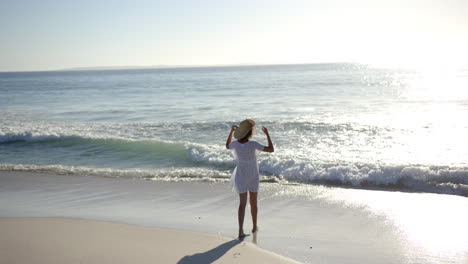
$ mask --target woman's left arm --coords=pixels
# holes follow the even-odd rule
[[[262,130],[265,134],[267,136],[268,146],[264,147],[263,151],[266,152],[270,152],[270,153],[274,152],[274,147],[272,142],[267,128],[263,126],[262,129]]]
[[[235,125],[233,125],[227,139],[226,144],[226,148],[229,149],[229,145],[230,145],[232,139],[232,135],[234,131],[239,127]]]

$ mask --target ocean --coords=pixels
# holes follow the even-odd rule
[[[468,196],[468,74],[468,70],[418,70],[381,68],[357,64],[307,64],[303,65],[230,66],[113,70],[26,72],[0,72],[0,170],[47,172],[58,174],[89,175],[171,181],[227,181],[235,165],[234,157],[224,146],[231,126],[247,118],[254,119],[257,124],[253,139],[266,145],[266,138],[261,131],[261,126],[268,126],[275,148],[274,154],[264,153],[259,156],[259,164],[262,181],[283,184],[324,185],[390,191],[427,192]]]

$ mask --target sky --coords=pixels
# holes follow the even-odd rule
[[[385,66],[406,67],[424,67],[430,65],[453,67],[468,67],[468,1],[464,0],[321,0],[268,0],[211,0],[186,1],[178,0],[159,1],[155,0],[82,0],[78,1],[62,0],[0,0],[0,71],[21,71],[52,70],[78,67],[184,65],[267,64],[345,62],[367,63]]]

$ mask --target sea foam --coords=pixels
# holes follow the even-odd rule
[[[226,180],[236,164],[232,154],[222,145],[167,141],[152,139],[137,140],[114,137],[108,138],[91,138],[76,136],[44,135],[36,136],[29,134],[8,134],[1,137],[3,144],[14,144],[18,142],[29,144],[35,144],[41,141],[41,148],[51,144],[55,147],[61,144],[69,148],[75,145],[84,148],[104,148],[115,154],[121,152],[131,152],[133,156],[158,156],[171,160],[187,161],[183,168],[131,168],[127,169],[107,168],[100,168],[85,166],[67,166],[58,164],[44,165],[4,163],[0,166],[1,170],[13,170],[46,172],[64,174],[81,174],[112,177],[126,177],[163,180]],[[391,190],[400,190],[454,194],[468,197],[468,167],[440,166],[430,166],[422,164],[383,164],[352,162],[338,162],[318,160],[313,157],[294,157],[280,152],[272,154],[260,154],[259,159],[259,167],[264,180],[276,179],[275,182],[284,182],[310,184],[321,184],[359,188],[381,188]]]

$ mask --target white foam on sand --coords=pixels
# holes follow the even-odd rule
[[[466,230],[468,199],[460,196],[347,189],[308,185],[290,185],[270,183],[262,183],[259,195],[259,232],[247,238],[246,242],[254,242],[260,247],[305,263],[466,263],[468,259],[468,234]],[[217,234],[233,239],[237,233],[237,213],[238,199],[236,194],[231,192],[227,183],[178,182],[149,181],[138,179],[131,179],[68,175],[55,175],[40,173],[0,171],[0,217],[63,217],[111,221],[146,226],[171,228]],[[251,227],[250,214],[247,207],[245,226],[247,232]]]

